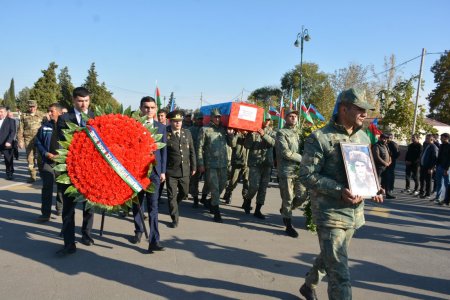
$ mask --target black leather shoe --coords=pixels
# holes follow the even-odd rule
[[[309,287],[305,284],[303,284],[300,288],[299,290],[301,295],[307,300],[316,300],[318,299],[316,294],[315,290]]]
[[[178,226],[178,222],[174,221],[170,224],[171,229],[172,228],[177,228]]]
[[[395,196],[391,194],[386,194],[386,199],[396,199],[396,196]]]
[[[87,246],[90,246],[94,244],[94,240],[91,238],[87,236],[83,235],[80,241],[83,244]]]
[[[57,255],[61,257],[68,255],[73,254],[76,252],[76,245],[74,244],[70,244],[72,245],[65,246],[61,249],[56,252]]]
[[[38,217],[37,220],[37,221],[42,223],[47,222],[50,220],[50,216],[46,216],[42,215]]]
[[[9,174],[6,174],[6,179],[9,180],[13,180],[14,178],[12,174],[11,173],[7,173]]]
[[[130,243],[135,244],[137,244],[141,242],[142,233],[140,232],[136,232],[134,236],[129,238]]]
[[[151,243],[150,245],[149,243],[148,251],[149,253],[153,253],[155,251],[165,251],[165,248],[158,243]]]

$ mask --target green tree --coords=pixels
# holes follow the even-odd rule
[[[19,92],[17,98],[17,105],[21,112],[26,112],[28,108],[28,100],[30,100],[30,88],[26,87],[25,87],[20,91]]]
[[[408,141],[412,131],[414,116],[414,110],[415,106],[412,100],[415,90],[414,83],[417,79],[416,75],[407,80],[401,81],[394,86],[391,90],[381,90],[378,94],[379,101],[383,107],[385,107],[383,119],[380,123],[382,130],[389,131],[395,135],[397,139],[401,140]],[[425,122],[425,110],[423,106],[419,106],[418,110],[416,128],[416,133],[423,134],[434,131],[433,127],[429,125]],[[392,100],[386,103],[386,99],[390,99]]]
[[[264,108],[266,110],[270,107],[268,106],[273,106],[277,108],[277,110],[279,106],[279,102],[281,98],[282,92],[278,87],[268,86],[260,88],[259,88],[253,91],[249,96],[247,100],[252,103]]]
[[[429,110],[430,112],[429,117],[433,118],[443,123],[450,124],[450,51],[445,51],[445,53],[435,62],[431,68],[431,70],[434,74],[434,81],[436,84],[436,86],[427,97],[429,104]]]
[[[6,91],[5,90],[3,102],[2,104],[6,107],[10,108],[12,111],[16,110],[16,100],[14,83],[14,79],[12,78],[11,80],[9,89]]]
[[[63,106],[67,108],[68,108],[72,106],[72,94],[74,87],[71,81],[71,77],[69,74],[68,68],[67,66],[62,69],[61,70],[58,76],[58,83],[59,85],[61,98],[59,102]]]
[[[91,98],[92,110],[97,106],[104,109],[108,104],[113,108],[113,111],[118,111],[120,107],[120,103],[112,96],[113,93],[108,90],[104,82],[100,84],[98,80],[98,75],[95,68],[95,63],[92,63],[88,71],[88,75],[85,80],[83,86],[89,90],[91,94]]]
[[[330,75],[330,82],[336,94],[336,95],[345,90],[352,88],[357,88],[364,91],[369,102],[377,107],[377,93],[380,89],[374,81],[369,81],[368,75],[371,70],[373,73],[373,66],[364,66],[360,64],[350,63],[348,67],[340,69],[336,71]]]
[[[318,65],[314,63],[303,63],[302,68],[303,79],[302,82],[302,98],[305,103],[313,104],[327,120],[331,116],[335,101],[335,95],[334,90],[329,80],[329,76],[325,73],[320,71]],[[292,87],[293,90],[293,100],[299,97],[300,65],[297,65],[294,69],[284,74],[281,79],[281,88],[284,92],[285,99],[289,102],[289,93]]]
[[[42,70],[43,76],[41,77],[35,82],[33,87],[30,92],[30,98],[37,101],[39,109],[46,111],[49,105],[56,102],[60,99],[60,89],[56,77],[56,70],[58,66],[55,62],[51,62],[46,70]]]

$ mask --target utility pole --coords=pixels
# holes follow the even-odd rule
[[[423,69],[424,57],[426,53],[425,47],[424,49],[423,47],[422,51],[420,68],[419,73],[417,89],[415,106],[414,115],[414,119],[413,123],[412,134],[414,134],[415,133],[417,118],[418,103],[420,90],[421,86],[422,70]]]
[[[201,91],[200,103],[200,107],[204,106],[203,105],[203,100],[202,93]]]

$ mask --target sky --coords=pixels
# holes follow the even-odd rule
[[[225,102],[247,97],[253,90],[265,86],[280,86],[281,77],[300,63],[300,49],[292,45],[304,25],[312,39],[304,44],[303,61],[316,63],[323,72],[330,73],[354,63],[373,66],[376,72],[384,71],[384,59],[394,53],[399,64],[420,55],[423,47],[429,53],[439,53],[450,49],[450,23],[448,19],[450,1],[383,0],[375,1],[334,1],[202,0],[171,0],[161,1],[139,0],[120,1],[110,0],[48,0],[10,1],[0,0],[0,36],[2,40],[0,51],[0,96],[9,88],[10,80],[14,77],[16,93],[25,87],[31,87],[53,60],[60,68],[67,66],[74,85],[79,87],[84,81],[91,63],[95,62],[99,78],[122,104],[136,108],[143,96],[154,95],[157,83],[163,97],[173,92],[178,106],[195,109],[199,107],[201,94],[204,105]],[[430,68],[438,58],[438,54],[425,55],[423,71],[424,89],[420,96],[420,103],[426,103],[425,97],[435,86]],[[420,59],[416,59],[399,68],[401,75],[406,78],[419,73]]]

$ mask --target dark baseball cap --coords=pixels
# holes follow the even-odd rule
[[[375,107],[367,101],[366,94],[365,96],[365,91],[359,89],[353,88],[351,88],[340,93],[338,97],[338,101],[341,103],[350,103],[355,105],[359,107],[360,108],[370,110],[375,110]]]

